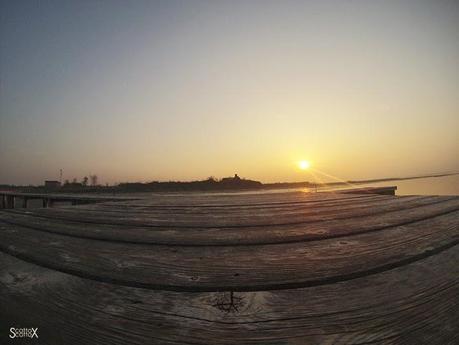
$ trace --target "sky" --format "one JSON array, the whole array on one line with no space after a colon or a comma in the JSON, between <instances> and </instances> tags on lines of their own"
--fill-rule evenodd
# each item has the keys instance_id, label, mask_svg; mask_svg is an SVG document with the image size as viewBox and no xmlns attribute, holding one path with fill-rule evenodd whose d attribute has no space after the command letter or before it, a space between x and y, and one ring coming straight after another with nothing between
<instances>
[{"instance_id":1,"label":"sky","mask_svg":"<svg viewBox=\"0 0 459 345\"><path fill-rule=\"evenodd\" d=\"M266 182L312 180L311 172L298 169L297 161L309 160L315 172L334 179L361 179L459 171L459 1L344 1L222 1L10 1L0 0L0 184L41 184L46 179L59 179L59 170L63 168L63 179L71 179L95 173L103 183L162 180L190 180L238 175Z\"/></svg>"}]
</instances>

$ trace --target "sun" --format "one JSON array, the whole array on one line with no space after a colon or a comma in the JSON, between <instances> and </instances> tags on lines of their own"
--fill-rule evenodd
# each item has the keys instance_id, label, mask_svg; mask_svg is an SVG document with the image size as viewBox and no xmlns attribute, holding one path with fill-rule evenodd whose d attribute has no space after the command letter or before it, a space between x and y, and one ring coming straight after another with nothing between
<instances>
[{"instance_id":1,"label":"sun","mask_svg":"<svg viewBox=\"0 0 459 345\"><path fill-rule=\"evenodd\" d=\"M302 160L298 162L298 166L301 170L305 170L309 169L311 165L309 161L306 160Z\"/></svg>"}]
</instances>

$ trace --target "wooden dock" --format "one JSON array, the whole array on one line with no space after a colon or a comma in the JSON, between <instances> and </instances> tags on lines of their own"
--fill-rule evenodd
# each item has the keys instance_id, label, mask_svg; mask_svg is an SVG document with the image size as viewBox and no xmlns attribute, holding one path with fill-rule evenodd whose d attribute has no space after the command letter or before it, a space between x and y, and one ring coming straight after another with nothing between
<instances>
[{"instance_id":1,"label":"wooden dock","mask_svg":"<svg viewBox=\"0 0 459 345\"><path fill-rule=\"evenodd\" d=\"M353 344L459 344L459 196L396 196L361 193L294 193L223 195L164 195L146 199L49 208L0 210L0 343L6 338L10 327L37 327L41 344L242 344L292 345Z\"/></svg>"},{"instance_id":2,"label":"wooden dock","mask_svg":"<svg viewBox=\"0 0 459 345\"><path fill-rule=\"evenodd\" d=\"M135 198L129 198L116 196L109 196L75 195L40 193L29 193L5 191L0 191L0 209L13 209L18 207L27 208L29 200L41 200L43 208L52 207L57 203L61 203L65 202L74 205L88 204L111 201L122 201L135 200ZM22 203L18 204L18 199L22 201Z\"/></svg>"}]
</instances>

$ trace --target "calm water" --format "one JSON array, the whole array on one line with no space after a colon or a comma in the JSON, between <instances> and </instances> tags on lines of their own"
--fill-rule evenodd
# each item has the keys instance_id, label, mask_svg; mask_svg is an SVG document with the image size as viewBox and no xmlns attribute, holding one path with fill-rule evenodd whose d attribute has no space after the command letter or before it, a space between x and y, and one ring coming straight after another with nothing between
<instances>
[{"instance_id":1,"label":"calm water","mask_svg":"<svg viewBox=\"0 0 459 345\"><path fill-rule=\"evenodd\" d=\"M459 195L459 175L450 175L452 176L422 178L409 180L391 181L354 185L356 186L346 186L346 188L369 186L377 187L378 186L397 186L396 195Z\"/></svg>"},{"instance_id":2,"label":"calm water","mask_svg":"<svg viewBox=\"0 0 459 345\"><path fill-rule=\"evenodd\" d=\"M377 187L380 186L397 186L396 195L459 195L459 174L441 177L431 177L406 180L391 181L350 185L346 185L338 187L328 188L319 188L319 191L324 191L340 189L361 188L367 186ZM220 195L225 196L232 195L271 194L302 191L307 192L315 192L315 189L301 188L285 188L283 189L268 189L257 191L250 190L248 191L211 192L188 192L183 194L184 195L196 194L203 195L216 196ZM141 194L148 198L159 194L166 196L168 195L173 196L181 195L182 193L142 193L140 194L132 194L132 196L140 196Z\"/></svg>"}]
</instances>

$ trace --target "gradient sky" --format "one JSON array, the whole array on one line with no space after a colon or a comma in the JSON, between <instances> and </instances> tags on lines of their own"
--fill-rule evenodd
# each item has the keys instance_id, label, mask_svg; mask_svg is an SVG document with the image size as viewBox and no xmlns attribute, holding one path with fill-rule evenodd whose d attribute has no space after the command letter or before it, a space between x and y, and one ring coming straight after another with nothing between
<instances>
[{"instance_id":1,"label":"gradient sky","mask_svg":"<svg viewBox=\"0 0 459 345\"><path fill-rule=\"evenodd\" d=\"M64 179L97 173L101 182L202 179L212 175L220 177L234 174L263 181L292 181L311 180L309 174L297 169L296 162L301 159L311 160L316 169L344 179L377 178L459 170L459 1L449 1L73 1L2 1L0 10L0 183L37 184L46 179L59 179L59 168L64 169Z\"/></svg>"}]
</instances>

